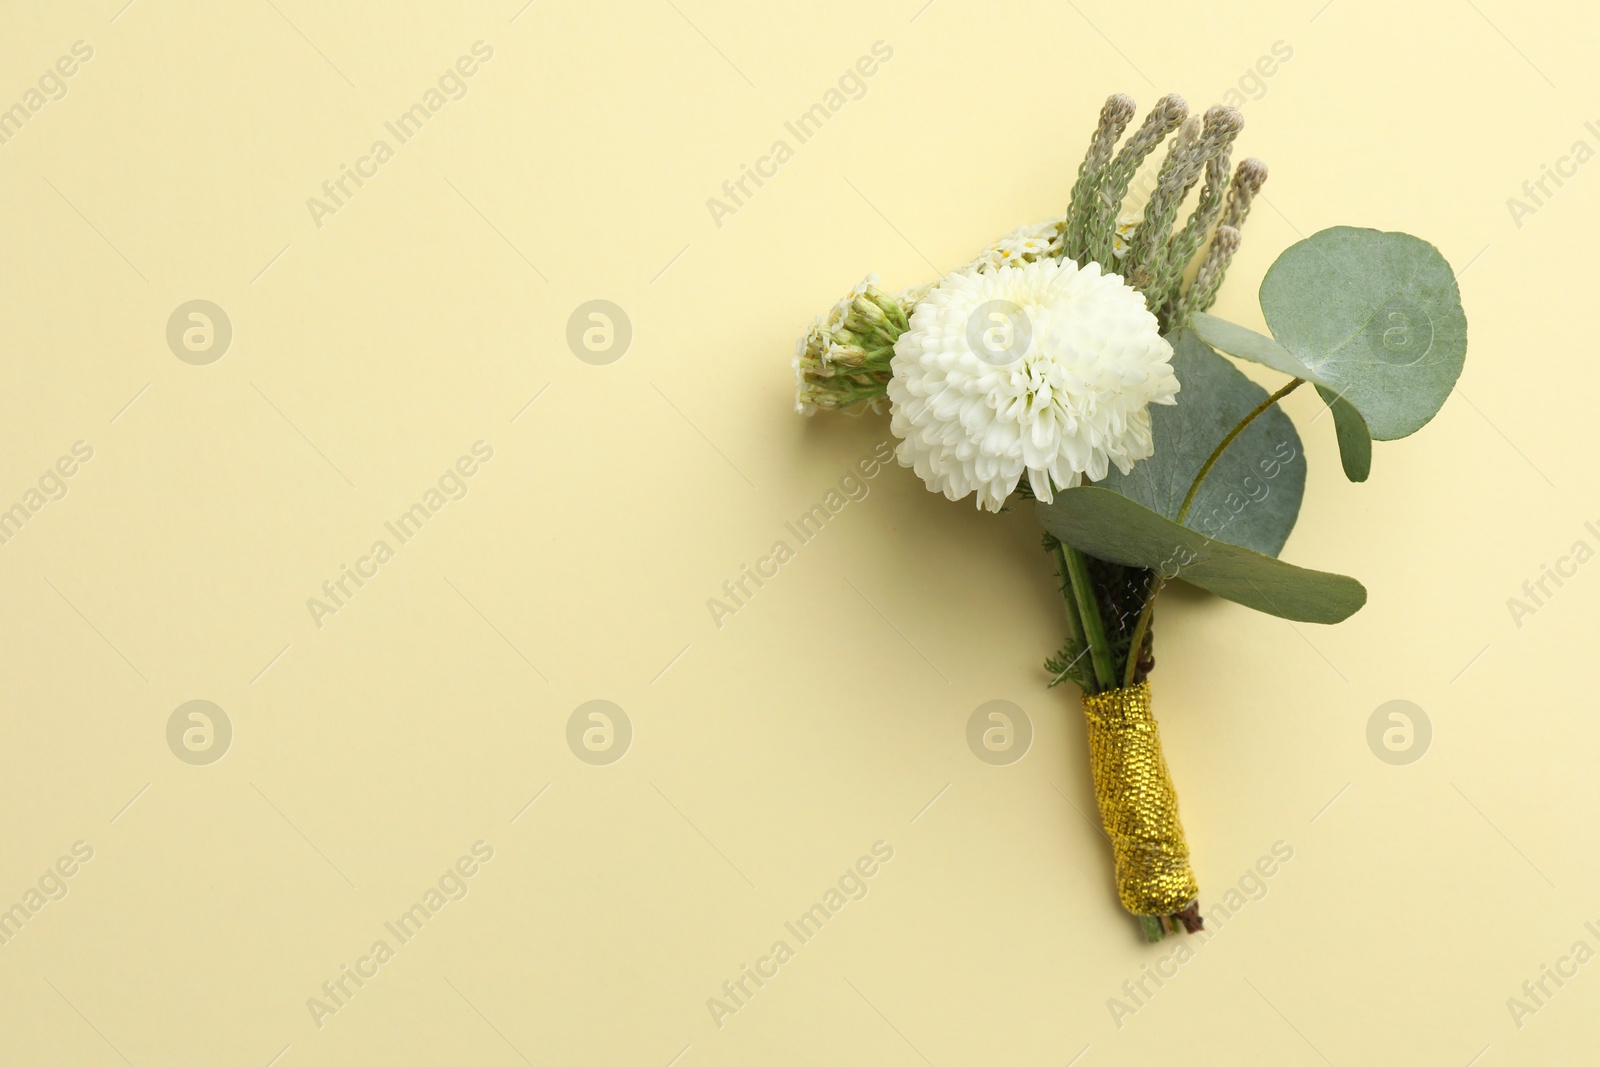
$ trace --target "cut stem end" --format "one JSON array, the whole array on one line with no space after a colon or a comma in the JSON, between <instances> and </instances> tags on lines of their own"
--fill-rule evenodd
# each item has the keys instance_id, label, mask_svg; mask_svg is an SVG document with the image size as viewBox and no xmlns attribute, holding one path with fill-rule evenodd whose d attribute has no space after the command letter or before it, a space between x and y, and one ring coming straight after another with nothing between
<instances>
[{"instance_id":1,"label":"cut stem end","mask_svg":"<svg viewBox=\"0 0 1600 1067\"><path fill-rule=\"evenodd\" d=\"M1179 911L1168 916L1138 916L1146 941L1152 943L1162 941L1168 932L1177 933L1181 928L1184 933L1192 934L1203 929L1203 918L1199 911L1198 900Z\"/></svg>"}]
</instances>

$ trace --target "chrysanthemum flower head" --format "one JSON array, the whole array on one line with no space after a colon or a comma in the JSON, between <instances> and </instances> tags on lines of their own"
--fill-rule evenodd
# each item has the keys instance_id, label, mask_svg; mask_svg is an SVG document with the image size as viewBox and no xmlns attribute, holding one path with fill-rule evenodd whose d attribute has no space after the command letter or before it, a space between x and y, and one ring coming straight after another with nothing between
<instances>
[{"instance_id":1,"label":"chrysanthemum flower head","mask_svg":"<svg viewBox=\"0 0 1600 1067\"><path fill-rule=\"evenodd\" d=\"M997 512L1025 474L1035 497L1050 502L1054 491L1105 477L1112 463L1125 473L1153 451L1148 404L1174 404L1179 385L1170 367L1171 351L1141 294L1093 262L1080 269L1072 260L1047 259L989 270L975 265L947 276L915 306L907 329L896 341L887 390L900 464L913 468L931 489L957 501L976 491L978 506Z\"/></svg>"}]
</instances>

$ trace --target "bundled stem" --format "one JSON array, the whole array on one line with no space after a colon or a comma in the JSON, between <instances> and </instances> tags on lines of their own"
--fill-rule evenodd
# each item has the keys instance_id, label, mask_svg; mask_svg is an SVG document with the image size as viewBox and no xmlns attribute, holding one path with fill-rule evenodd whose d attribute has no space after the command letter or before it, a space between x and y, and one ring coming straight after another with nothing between
<instances>
[{"instance_id":1,"label":"bundled stem","mask_svg":"<svg viewBox=\"0 0 1600 1067\"><path fill-rule=\"evenodd\" d=\"M1159 731L1153 712L1148 682L1083 697L1096 802L1112 851L1119 900L1129 912L1141 918L1148 938L1160 938L1160 920L1178 918L1190 930L1199 927L1197 886L1179 816L1177 796L1160 744Z\"/></svg>"}]
</instances>

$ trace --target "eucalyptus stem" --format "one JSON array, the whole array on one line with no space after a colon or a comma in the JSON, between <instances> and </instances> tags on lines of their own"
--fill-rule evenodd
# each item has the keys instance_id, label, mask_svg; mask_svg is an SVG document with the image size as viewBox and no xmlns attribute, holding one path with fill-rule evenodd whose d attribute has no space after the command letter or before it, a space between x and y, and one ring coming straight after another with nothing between
<instances>
[{"instance_id":1,"label":"eucalyptus stem","mask_svg":"<svg viewBox=\"0 0 1600 1067\"><path fill-rule=\"evenodd\" d=\"M1060 550L1070 578L1081 624L1091 653L1092 664L1099 692L1115 687L1116 674L1086 559L1080 551L1062 543Z\"/></svg>"},{"instance_id":2,"label":"eucalyptus stem","mask_svg":"<svg viewBox=\"0 0 1600 1067\"><path fill-rule=\"evenodd\" d=\"M1304 383L1303 379L1295 378L1269 396L1244 417L1222 440L1208 457L1191 484L1176 518L1177 524L1183 524L1201 485L1226 449L1252 421Z\"/></svg>"}]
</instances>

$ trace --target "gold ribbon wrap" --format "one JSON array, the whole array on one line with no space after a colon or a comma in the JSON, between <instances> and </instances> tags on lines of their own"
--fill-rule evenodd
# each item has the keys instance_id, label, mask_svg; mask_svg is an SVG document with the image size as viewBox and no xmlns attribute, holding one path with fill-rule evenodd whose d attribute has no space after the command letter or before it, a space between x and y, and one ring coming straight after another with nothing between
<instances>
[{"instance_id":1,"label":"gold ribbon wrap","mask_svg":"<svg viewBox=\"0 0 1600 1067\"><path fill-rule=\"evenodd\" d=\"M1194 903L1199 895L1178 813L1177 797L1161 749L1157 724L1153 715L1148 681L1133 686L1084 695L1082 702L1088 725L1089 753L1098 809L1113 849L1115 876L1120 901L1129 912L1139 916L1170 916Z\"/></svg>"}]
</instances>

